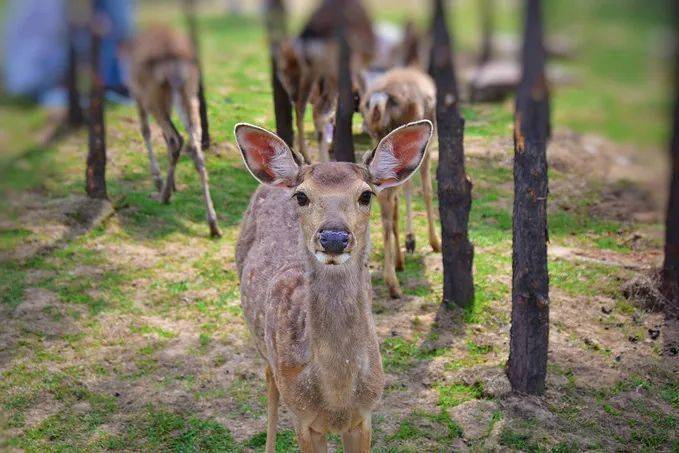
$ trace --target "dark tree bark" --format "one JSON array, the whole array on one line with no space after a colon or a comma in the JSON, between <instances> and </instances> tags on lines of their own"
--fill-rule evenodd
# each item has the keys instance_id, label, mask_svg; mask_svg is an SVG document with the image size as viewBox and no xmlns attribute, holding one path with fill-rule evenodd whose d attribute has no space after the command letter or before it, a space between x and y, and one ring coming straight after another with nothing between
<instances>
[{"instance_id":1,"label":"dark tree bark","mask_svg":"<svg viewBox=\"0 0 679 453\"><path fill-rule=\"evenodd\" d=\"M671 167L670 188L666 217L666 225L664 255L664 260L662 274L662 290L665 297L665 327L663 335L664 339L663 353L674 356L679 352L679 49L675 55L675 67L674 80L675 98L673 110L672 136L670 146L670 163ZM674 29L679 31L679 11L675 11L675 19L678 26Z\"/></svg>"},{"instance_id":2,"label":"dark tree bark","mask_svg":"<svg viewBox=\"0 0 679 453\"><path fill-rule=\"evenodd\" d=\"M199 111L201 127L201 146L204 150L209 148L211 143L207 110L207 105L204 86L202 63L200 56L200 51L195 8L195 0L184 0L184 9L190 38L194 47L195 54L199 71L199 89L198 93L199 105Z\"/></svg>"},{"instance_id":3,"label":"dark tree bark","mask_svg":"<svg viewBox=\"0 0 679 453\"><path fill-rule=\"evenodd\" d=\"M294 138L292 105L289 96L278 77L278 70L275 55L280 42L287 36L287 29L286 12L282 0L268 0L266 3L266 24L268 33L271 67L271 79L276 127L277 135L285 141L290 147L294 147Z\"/></svg>"},{"instance_id":4,"label":"dark tree bark","mask_svg":"<svg viewBox=\"0 0 679 453\"><path fill-rule=\"evenodd\" d=\"M77 53L74 42L75 26L69 23L68 32L68 67L66 84L68 93L68 116L67 120L69 128L77 128L84 124L84 116L80 101L78 82L78 62Z\"/></svg>"},{"instance_id":5,"label":"dark tree bark","mask_svg":"<svg viewBox=\"0 0 679 453\"><path fill-rule=\"evenodd\" d=\"M100 63L101 25L93 8L93 16L91 26L90 85L90 107L88 128L89 132L89 149L87 158L86 179L86 191L89 198L102 199L107 199L106 181L105 177L106 165L106 149L104 115L104 85L100 73Z\"/></svg>"},{"instance_id":6,"label":"dark tree bark","mask_svg":"<svg viewBox=\"0 0 679 453\"><path fill-rule=\"evenodd\" d=\"M481 52L479 58L479 65L487 63L490 59L492 55L492 39L494 23L493 18L493 7L495 6L493 0L481 0L479 3L481 16L482 38Z\"/></svg>"},{"instance_id":7,"label":"dark tree bark","mask_svg":"<svg viewBox=\"0 0 679 453\"><path fill-rule=\"evenodd\" d=\"M507 374L514 391L539 395L544 392L547 364L549 324L549 286L547 260L547 206L548 182L546 148L550 132L549 94L545 78L545 53L543 39L541 0L526 0L523 50L522 55L523 74L517 93L515 117L514 149L513 273L512 296L512 321L510 337L510 352L507 367Z\"/></svg>"},{"instance_id":8,"label":"dark tree bark","mask_svg":"<svg viewBox=\"0 0 679 453\"><path fill-rule=\"evenodd\" d=\"M341 17L336 32L339 50L338 54L339 58L338 67L338 99L335 123L335 128L333 134L334 152L334 156L337 161L354 162L355 158L352 130L352 121L354 110L354 102L352 86L350 48L347 38L347 28L346 11L340 7L338 13Z\"/></svg>"},{"instance_id":9,"label":"dark tree bark","mask_svg":"<svg viewBox=\"0 0 679 453\"><path fill-rule=\"evenodd\" d=\"M434 11L432 31L433 39L430 62L430 72L436 84L436 114L439 148L439 163L437 171L439 206L442 230L442 245L444 278L443 289L443 302L450 307L454 303L464 308L474 302L474 290L472 268L474 250L468 236L469 215L471 207L471 197L472 183L466 174L463 143L464 121L459 112L459 101L450 36L446 24L443 0L434 0Z\"/></svg>"}]
</instances>

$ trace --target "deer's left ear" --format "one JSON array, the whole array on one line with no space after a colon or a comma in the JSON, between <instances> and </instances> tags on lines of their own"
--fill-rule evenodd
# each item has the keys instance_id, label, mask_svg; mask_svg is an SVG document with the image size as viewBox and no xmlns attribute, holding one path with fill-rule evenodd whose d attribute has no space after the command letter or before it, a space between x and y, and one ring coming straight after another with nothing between
<instances>
[{"instance_id":1,"label":"deer's left ear","mask_svg":"<svg viewBox=\"0 0 679 453\"><path fill-rule=\"evenodd\" d=\"M432 135L433 125L429 120L422 120L407 124L396 129L383 138L373 152L365 158L365 162L368 166L373 182L378 190L400 185L409 179L419 167L424 157L428 143Z\"/></svg>"},{"instance_id":2,"label":"deer's left ear","mask_svg":"<svg viewBox=\"0 0 679 453\"><path fill-rule=\"evenodd\" d=\"M262 128L244 123L236 124L234 134L246 166L253 176L259 181L266 184L292 187L296 185L300 167L300 161L283 140L276 135Z\"/></svg>"}]
</instances>

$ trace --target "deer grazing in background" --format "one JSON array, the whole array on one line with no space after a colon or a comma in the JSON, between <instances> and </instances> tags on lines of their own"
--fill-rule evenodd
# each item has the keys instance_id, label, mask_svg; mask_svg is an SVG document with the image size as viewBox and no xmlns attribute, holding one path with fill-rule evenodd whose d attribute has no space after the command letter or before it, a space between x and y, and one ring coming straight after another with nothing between
<instances>
[{"instance_id":1,"label":"deer grazing in background","mask_svg":"<svg viewBox=\"0 0 679 453\"><path fill-rule=\"evenodd\" d=\"M304 138L304 117L307 104L311 103L317 137L319 141L320 161L327 161L329 148L331 143L338 92L337 84L338 66L338 47L336 41L336 31L342 16L346 19L347 36L351 52L351 62L352 72L356 73L367 65L373 55L375 47L375 38L370 17L359 0L323 0L311 16L301 33L295 38L282 41L276 52L276 56L279 79L286 90L294 106L297 133L296 148L303 156L307 162L311 162Z\"/></svg>"},{"instance_id":2,"label":"deer grazing in background","mask_svg":"<svg viewBox=\"0 0 679 453\"><path fill-rule=\"evenodd\" d=\"M307 165L279 137L258 127L242 124L236 126L235 135L247 168L263 185L254 193L244 217L236 254L244 314L257 348L266 363L268 405L267 452L274 452L280 398L295 415L298 440L302 452L326 452L326 432L340 433L345 452L369 452L371 443L371 413L382 394L384 379L378 341L371 309L372 301L371 278L368 266L370 210L374 194L391 189L405 182L420 166L433 130L432 124L426 120L399 127L383 138L362 164L329 162Z\"/></svg>"},{"instance_id":3,"label":"deer grazing in background","mask_svg":"<svg viewBox=\"0 0 679 453\"><path fill-rule=\"evenodd\" d=\"M129 48L131 62L130 87L137 104L141 127L141 131L149 158L151 171L156 188L160 191L160 198L163 203L169 203L172 192L176 190L174 178L175 169L182 149L190 154L200 178L207 211L207 218L211 236L216 237L221 236L210 192L204 155L201 146L201 130L198 99L199 71L193 46L189 38L169 28L155 26L135 37ZM159 166L153 150L148 117L150 113L161 128L168 148L169 166L165 183L161 178ZM173 104L176 108L188 134L188 142L186 143L171 121Z\"/></svg>"},{"instance_id":4,"label":"deer grazing in background","mask_svg":"<svg viewBox=\"0 0 679 453\"><path fill-rule=\"evenodd\" d=\"M364 127L375 141L380 140L394 129L411 122L425 119L434 122L435 116L435 85L429 76L414 66L401 68L394 68L375 78L367 85L361 100L360 109L364 119ZM384 256L383 277L391 297L397 298L402 295L395 271L404 269L404 258L399 241L398 212L398 198L399 188L395 187L381 192L378 197L381 209L384 245ZM427 213L429 242L434 252L440 252L441 246L435 227L430 160L430 156L427 152L420 168L424 200ZM415 243L412 222L412 182L407 182L404 186L407 210L407 221L406 250L414 253Z\"/></svg>"}]
</instances>

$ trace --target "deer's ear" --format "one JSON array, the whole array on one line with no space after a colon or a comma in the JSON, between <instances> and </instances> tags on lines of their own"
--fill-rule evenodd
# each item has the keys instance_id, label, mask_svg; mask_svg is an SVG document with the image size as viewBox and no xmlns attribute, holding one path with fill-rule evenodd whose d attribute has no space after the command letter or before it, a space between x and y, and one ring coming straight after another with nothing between
<instances>
[{"instance_id":1,"label":"deer's ear","mask_svg":"<svg viewBox=\"0 0 679 453\"><path fill-rule=\"evenodd\" d=\"M264 129L244 123L240 123L235 126L234 134L246 166L255 178L262 183L273 185L281 185L292 187L296 185L300 167L299 161L284 141L274 134Z\"/></svg>"},{"instance_id":2,"label":"deer's ear","mask_svg":"<svg viewBox=\"0 0 679 453\"><path fill-rule=\"evenodd\" d=\"M371 155L367 156L365 160L376 188L380 190L390 187L398 186L408 180L419 167L425 154L433 129L432 123L428 119L404 125L394 130L381 140Z\"/></svg>"}]
</instances>

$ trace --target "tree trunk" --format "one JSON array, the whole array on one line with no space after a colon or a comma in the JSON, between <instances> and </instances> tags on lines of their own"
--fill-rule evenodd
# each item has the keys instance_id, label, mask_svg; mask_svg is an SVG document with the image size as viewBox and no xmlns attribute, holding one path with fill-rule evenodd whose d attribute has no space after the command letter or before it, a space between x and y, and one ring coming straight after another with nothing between
<instances>
[{"instance_id":1,"label":"tree trunk","mask_svg":"<svg viewBox=\"0 0 679 453\"><path fill-rule=\"evenodd\" d=\"M517 94L515 117L514 149L513 273L512 296L512 321L510 337L510 351L507 369L507 374L514 391L539 395L544 392L547 364L549 324L549 287L547 261L547 207L548 181L546 147L550 132L549 94L545 78L545 58L540 0L526 0L524 38L522 59L523 73Z\"/></svg>"},{"instance_id":2,"label":"tree trunk","mask_svg":"<svg viewBox=\"0 0 679 453\"><path fill-rule=\"evenodd\" d=\"M193 45L196 59L199 70L199 89L198 93L199 105L199 112L201 127L201 146L203 150L208 149L211 143L207 110L207 104L205 94L203 75L202 62L200 57L198 32L196 20L195 0L184 0L184 7L189 35Z\"/></svg>"},{"instance_id":3,"label":"tree trunk","mask_svg":"<svg viewBox=\"0 0 679 453\"><path fill-rule=\"evenodd\" d=\"M459 102L451 42L446 23L443 0L434 0L433 39L430 62L430 72L436 84L436 115L439 149L439 163L437 171L439 209L441 221L444 282L443 287L443 302L450 307L454 303L465 308L474 302L474 290L472 268L474 250L468 236L469 215L471 207L471 194L472 184L466 174L463 141L464 121L459 112Z\"/></svg>"},{"instance_id":4,"label":"tree trunk","mask_svg":"<svg viewBox=\"0 0 679 453\"><path fill-rule=\"evenodd\" d=\"M93 7L92 15L91 32L90 81L91 85L90 94L90 108L88 129L89 133L89 149L87 158L86 181L86 191L89 198L107 199L105 174L106 166L106 149L104 115L104 88L99 69L100 63L101 29L101 22L96 16L96 12Z\"/></svg>"},{"instance_id":5,"label":"tree trunk","mask_svg":"<svg viewBox=\"0 0 679 453\"><path fill-rule=\"evenodd\" d=\"M354 110L354 103L352 87L351 66L351 54L346 34L347 28L346 12L342 8L338 8L341 16L336 32L339 50L338 55L339 60L338 65L338 99L335 123L335 128L333 133L334 153L335 161L355 162L355 157L352 130L352 121Z\"/></svg>"},{"instance_id":6,"label":"tree trunk","mask_svg":"<svg viewBox=\"0 0 679 453\"><path fill-rule=\"evenodd\" d=\"M482 39L481 52L479 58L479 65L482 65L486 63L491 59L492 53L493 18L493 7L495 6L493 0L481 0L480 3L481 22L482 32Z\"/></svg>"},{"instance_id":7,"label":"tree trunk","mask_svg":"<svg viewBox=\"0 0 679 453\"><path fill-rule=\"evenodd\" d=\"M84 122L84 117L82 108L80 103L80 99L78 83L78 63L77 52L75 46L75 27L72 23L68 25L68 62L67 81L66 81L68 93L68 128L79 128Z\"/></svg>"},{"instance_id":8,"label":"tree trunk","mask_svg":"<svg viewBox=\"0 0 679 453\"><path fill-rule=\"evenodd\" d=\"M276 127L277 135L285 141L290 147L294 147L294 139L292 105L289 96L278 77L276 57L275 59L276 50L282 40L286 37L287 33L286 13L282 0L268 0L266 3L266 22L268 34L271 66L271 80Z\"/></svg>"},{"instance_id":9,"label":"tree trunk","mask_svg":"<svg viewBox=\"0 0 679 453\"><path fill-rule=\"evenodd\" d=\"M665 299L665 327L663 335L664 339L663 353L673 356L679 352L679 50L675 56L675 72L674 77L675 99L673 111L673 127L670 148L670 190L667 209L663 270L662 275L662 288ZM674 12L679 16L679 10Z\"/></svg>"}]
</instances>

